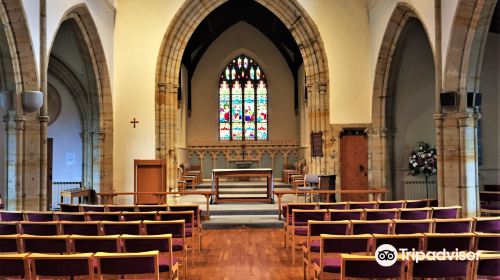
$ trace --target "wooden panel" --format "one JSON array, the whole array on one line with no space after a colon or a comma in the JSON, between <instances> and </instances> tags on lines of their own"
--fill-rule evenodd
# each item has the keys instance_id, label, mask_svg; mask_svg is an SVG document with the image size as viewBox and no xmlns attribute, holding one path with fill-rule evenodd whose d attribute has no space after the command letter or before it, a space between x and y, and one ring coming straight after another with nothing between
<instances>
[{"instance_id":1,"label":"wooden panel","mask_svg":"<svg viewBox=\"0 0 500 280\"><path fill-rule=\"evenodd\" d=\"M343 190L356 189L363 190L368 189L368 153L367 136L364 134L356 134L352 135L343 135L341 139L341 159L340 157L341 165L341 186ZM364 194L342 194L342 201L364 201L368 200L368 195Z\"/></svg>"},{"instance_id":2,"label":"wooden panel","mask_svg":"<svg viewBox=\"0 0 500 280\"><path fill-rule=\"evenodd\" d=\"M161 160L134 160L134 179L135 183L134 190L136 192L161 192L166 191L166 165L165 161ZM159 202L156 196L148 194L142 195L137 195L134 200L135 203L140 204L156 204Z\"/></svg>"},{"instance_id":3,"label":"wooden panel","mask_svg":"<svg viewBox=\"0 0 500 280\"><path fill-rule=\"evenodd\" d=\"M322 132L312 132L311 135L311 155L314 156L323 156L323 149Z\"/></svg>"}]
</instances>

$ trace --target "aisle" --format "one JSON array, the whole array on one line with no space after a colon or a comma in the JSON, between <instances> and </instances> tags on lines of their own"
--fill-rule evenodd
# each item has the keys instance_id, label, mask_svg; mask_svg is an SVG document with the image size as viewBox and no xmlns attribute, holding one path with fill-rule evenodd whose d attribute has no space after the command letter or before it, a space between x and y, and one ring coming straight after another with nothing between
<instances>
[{"instance_id":1,"label":"aisle","mask_svg":"<svg viewBox=\"0 0 500 280\"><path fill-rule=\"evenodd\" d=\"M231 279L245 280L249 279L290 280L297 280L302 279L302 267L300 262L292 268L289 251L283 247L283 233L282 229L234 229L230 230L208 230L204 232L203 241L204 248L200 255L194 255L194 265L189 260L187 280L214 280Z\"/></svg>"}]
</instances>

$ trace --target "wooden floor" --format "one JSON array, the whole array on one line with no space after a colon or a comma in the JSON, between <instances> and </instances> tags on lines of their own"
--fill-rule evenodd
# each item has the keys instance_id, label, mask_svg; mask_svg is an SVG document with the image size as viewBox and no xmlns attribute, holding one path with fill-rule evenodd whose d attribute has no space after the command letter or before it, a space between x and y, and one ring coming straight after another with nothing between
<instances>
[{"instance_id":1,"label":"wooden floor","mask_svg":"<svg viewBox=\"0 0 500 280\"><path fill-rule=\"evenodd\" d=\"M283 229L232 229L230 230L208 230L204 231L203 242L203 249L200 256L195 249L193 258L194 264L189 261L187 279L192 280L219 279L236 279L240 280L253 279L271 279L275 280L284 279L291 280L298 279L302 279L302 266L300 261L297 261L296 267L292 267L289 250L285 250L283 243Z\"/></svg>"}]
</instances>

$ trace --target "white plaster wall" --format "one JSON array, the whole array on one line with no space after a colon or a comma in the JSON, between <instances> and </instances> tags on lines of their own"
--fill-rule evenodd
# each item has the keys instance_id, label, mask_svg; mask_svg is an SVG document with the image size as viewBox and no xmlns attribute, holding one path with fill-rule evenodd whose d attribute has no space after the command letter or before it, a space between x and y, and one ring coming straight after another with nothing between
<instances>
[{"instance_id":1,"label":"white plaster wall","mask_svg":"<svg viewBox=\"0 0 500 280\"><path fill-rule=\"evenodd\" d=\"M441 2L441 29L442 33L441 42L442 40L441 46L442 64L442 72L444 73L446 57L449 43L452 26L459 0L445 0Z\"/></svg>"},{"instance_id":2,"label":"white plaster wall","mask_svg":"<svg viewBox=\"0 0 500 280\"><path fill-rule=\"evenodd\" d=\"M489 33L487 38L481 74L480 88L483 94L481 113L482 114L481 123L482 128L481 132L482 136L482 165L480 166L481 184L500 184L500 78L500 34Z\"/></svg>"},{"instance_id":3,"label":"white plaster wall","mask_svg":"<svg viewBox=\"0 0 500 280\"><path fill-rule=\"evenodd\" d=\"M298 0L313 20L318 28L325 47L329 70L330 104L330 123L371 123L371 84L368 78L369 69L368 58L368 29L368 14L366 8L366 1L360 0Z\"/></svg>"},{"instance_id":4,"label":"white plaster wall","mask_svg":"<svg viewBox=\"0 0 500 280\"><path fill-rule=\"evenodd\" d=\"M62 85L61 82L49 75L49 82L58 92L61 99L61 110L58 117L48 128L48 137L53 139L53 172L52 180L55 182L66 181L64 182L82 181L82 141L80 136L81 130L81 119L79 111L67 88ZM68 153L75 155L74 162L65 160Z\"/></svg>"},{"instance_id":5,"label":"white plaster wall","mask_svg":"<svg viewBox=\"0 0 500 280\"><path fill-rule=\"evenodd\" d=\"M144 1L128 0L118 0L115 32L114 67L115 71L114 82L115 87L113 99L114 121L114 188L118 191L133 191L133 159L155 159L155 81L156 65L161 43L170 22L177 11L184 1L180 0L148 0L146 6ZM140 122L134 129L130 123L134 117Z\"/></svg>"},{"instance_id":6,"label":"white plaster wall","mask_svg":"<svg viewBox=\"0 0 500 280\"><path fill-rule=\"evenodd\" d=\"M72 7L82 4L86 4L97 28L104 51L107 63L109 73L111 80L113 77L113 55L114 33L115 9L110 1L94 0L47 0L47 55L49 54L53 42L62 19ZM39 66L40 56L40 52L39 1L33 0L22 0L23 6L27 17L28 27L32 41L33 49L35 54L36 62Z\"/></svg>"},{"instance_id":7,"label":"white plaster wall","mask_svg":"<svg viewBox=\"0 0 500 280\"><path fill-rule=\"evenodd\" d=\"M272 42L263 34L252 26L244 22L239 22L226 30L211 44L202 57L193 75L192 82L192 112L187 121L187 132L188 146L190 141L201 142L218 142L218 114L218 98L219 78L226 65L236 56L243 53L254 59L262 68L267 77L268 91L269 141L282 140L298 140L299 126L299 116L294 113L294 96L293 77L284 58Z\"/></svg>"},{"instance_id":8,"label":"white plaster wall","mask_svg":"<svg viewBox=\"0 0 500 280\"><path fill-rule=\"evenodd\" d=\"M7 196L5 195L7 182L6 179L6 146L6 137L5 128L6 126L4 122L0 125L0 130L2 131L0 134L0 193L1 199L3 199ZM6 112L3 108L4 107L0 106L0 116L4 116Z\"/></svg>"},{"instance_id":9,"label":"white plaster wall","mask_svg":"<svg viewBox=\"0 0 500 280\"><path fill-rule=\"evenodd\" d=\"M434 66L432 54L425 32L419 24L408 30L408 34L406 38L406 43L403 48L401 63L397 76L397 81L395 95L395 133L394 146L396 197L398 199L402 199L403 181L404 177L408 174L408 158L412 150L414 150L420 140L435 145L435 129L433 117L434 107L434 87L435 83L434 72Z\"/></svg>"}]
</instances>

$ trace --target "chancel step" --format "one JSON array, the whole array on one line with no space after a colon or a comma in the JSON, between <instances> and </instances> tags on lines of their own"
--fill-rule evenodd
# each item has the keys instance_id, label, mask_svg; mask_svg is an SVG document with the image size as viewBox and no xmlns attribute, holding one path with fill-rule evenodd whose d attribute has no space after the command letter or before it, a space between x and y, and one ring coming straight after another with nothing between
<instances>
[{"instance_id":1,"label":"chancel step","mask_svg":"<svg viewBox=\"0 0 500 280\"><path fill-rule=\"evenodd\" d=\"M213 216L210 220L203 223L203 229L220 229L243 228L283 228L283 221L277 219L276 216L266 215L229 215L227 216Z\"/></svg>"}]
</instances>

